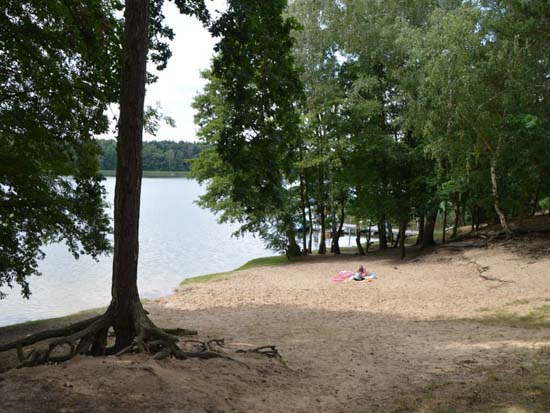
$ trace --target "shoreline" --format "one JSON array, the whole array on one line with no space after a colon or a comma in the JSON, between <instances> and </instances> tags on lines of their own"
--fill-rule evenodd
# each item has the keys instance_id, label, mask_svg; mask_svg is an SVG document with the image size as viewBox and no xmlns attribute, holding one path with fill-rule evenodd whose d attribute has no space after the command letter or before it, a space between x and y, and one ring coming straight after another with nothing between
<instances>
[{"instance_id":1,"label":"shoreline","mask_svg":"<svg viewBox=\"0 0 550 413\"><path fill-rule=\"evenodd\" d=\"M283 254L278 256L271 256L256 258L248 261L237 268L226 272L209 274L193 276L182 280L179 284L172 288L172 293L151 299L146 297L141 299L142 304L146 304L158 299L162 299L171 295L181 286L186 285L190 285L196 283L203 283L223 277L245 269L263 266L284 265L290 262ZM108 307L105 306L101 307L84 309L80 311L62 316L24 321L19 323L5 325L0 327L0 334L12 330L32 328L40 324L53 323L57 324L63 322L67 322L72 323L93 315L100 314Z\"/></svg>"}]
</instances>

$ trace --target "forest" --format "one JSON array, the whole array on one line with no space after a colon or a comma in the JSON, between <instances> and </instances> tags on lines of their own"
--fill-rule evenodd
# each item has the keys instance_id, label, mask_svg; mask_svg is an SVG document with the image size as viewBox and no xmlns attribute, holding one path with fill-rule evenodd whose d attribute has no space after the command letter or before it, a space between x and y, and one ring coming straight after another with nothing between
<instances>
[{"instance_id":1,"label":"forest","mask_svg":"<svg viewBox=\"0 0 550 413\"><path fill-rule=\"evenodd\" d=\"M420 233L417 242L423 246L434 244L434 225L457 228L465 223L477 228L484 223L499 223L505 233L511 234L510 219L521 219L548 209L550 202L550 154L549 10L544 1L481 0L477 1L344 1L290 0L288 13L292 40L284 66L284 80L271 83L260 76L271 55L258 49L234 47L218 50L218 58L231 51L234 65L246 66L248 84L240 83L237 76L227 80L227 68L214 59L211 69L202 73L209 83L194 102L201 141L210 146L194 164L193 175L209 187L200 204L222 214L222 220L242 222L241 231L259 232L269 245L292 255L311 251L312 228L320 228L320 234L338 234L345 219L379 225L380 248L387 248L386 223L404 234L407 227L418 227ZM299 235L301 247L294 243L296 228L307 229ZM339 253L338 237L333 237L331 251ZM258 62L247 62L246 57L258 51ZM273 101L276 94L284 94L283 103Z\"/></svg>"},{"instance_id":2,"label":"forest","mask_svg":"<svg viewBox=\"0 0 550 413\"><path fill-rule=\"evenodd\" d=\"M143 145L143 170L148 171L190 171L190 160L196 158L203 149L204 145L183 141L179 142L162 140L160 141L146 141ZM117 157L116 150L116 140L111 139L107 140L98 140L96 141L100 149L99 162L99 168L102 170L116 170L116 161Z\"/></svg>"}]
</instances>

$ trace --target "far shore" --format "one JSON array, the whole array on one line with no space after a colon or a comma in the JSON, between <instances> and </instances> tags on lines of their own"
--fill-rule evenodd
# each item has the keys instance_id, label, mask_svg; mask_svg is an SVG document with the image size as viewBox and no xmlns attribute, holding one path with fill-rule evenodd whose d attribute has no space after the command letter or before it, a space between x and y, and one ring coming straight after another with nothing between
<instances>
[{"instance_id":1,"label":"far shore","mask_svg":"<svg viewBox=\"0 0 550 413\"><path fill-rule=\"evenodd\" d=\"M186 171L154 171L144 170L141 176L148 178L190 178L190 172ZM106 177L116 177L116 170L100 170L100 174Z\"/></svg>"}]
</instances>

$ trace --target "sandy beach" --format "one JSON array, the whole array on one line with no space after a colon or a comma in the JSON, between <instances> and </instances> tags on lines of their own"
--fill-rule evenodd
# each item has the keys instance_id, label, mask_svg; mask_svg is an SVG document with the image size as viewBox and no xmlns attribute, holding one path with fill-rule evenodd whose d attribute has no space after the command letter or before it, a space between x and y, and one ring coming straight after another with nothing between
<instances>
[{"instance_id":1,"label":"sandy beach","mask_svg":"<svg viewBox=\"0 0 550 413\"><path fill-rule=\"evenodd\" d=\"M211 282L181 286L175 294L146 304L157 325L197 329L199 340L225 339L222 351L233 359L155 361L141 354L102 358L79 357L65 364L7 371L0 375L0 395L3 411L68 411L271 412L516 411L538 411L548 399L549 375L539 373L550 365L550 236L544 233L472 248L471 242L453 243L422 254L413 250L405 261L399 260L397 251L369 253L366 257L351 254L339 256L311 256L289 265L256 268L227 274ZM379 276L376 280L336 283L331 280L339 271L356 269L361 263ZM251 349L265 345L275 345L283 360L234 352L238 349ZM11 362L7 354L0 361L5 366ZM1 340L22 332L9 331Z\"/></svg>"}]
</instances>

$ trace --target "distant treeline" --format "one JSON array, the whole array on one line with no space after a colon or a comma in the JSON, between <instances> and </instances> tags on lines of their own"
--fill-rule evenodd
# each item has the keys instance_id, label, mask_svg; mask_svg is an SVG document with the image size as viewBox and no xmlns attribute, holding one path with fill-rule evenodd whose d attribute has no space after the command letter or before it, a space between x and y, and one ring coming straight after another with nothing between
<instances>
[{"instance_id":1,"label":"distant treeline","mask_svg":"<svg viewBox=\"0 0 550 413\"><path fill-rule=\"evenodd\" d=\"M207 145L189 142L160 141L143 142L143 170L148 171L190 171L190 166L189 160L196 158ZM113 138L109 140L96 140L102 152L99 158L101 170L116 170L116 142Z\"/></svg>"}]
</instances>

